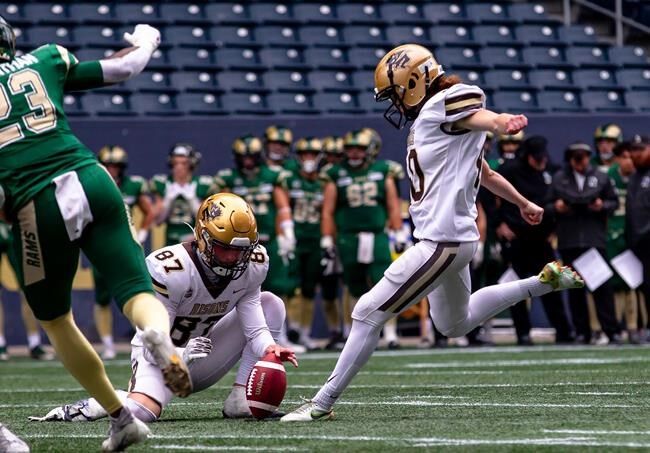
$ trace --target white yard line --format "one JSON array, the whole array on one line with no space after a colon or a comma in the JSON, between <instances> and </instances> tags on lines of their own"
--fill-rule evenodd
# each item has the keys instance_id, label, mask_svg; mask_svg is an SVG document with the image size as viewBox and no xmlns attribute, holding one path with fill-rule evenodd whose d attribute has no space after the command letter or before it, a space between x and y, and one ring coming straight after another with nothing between
<instances>
[{"instance_id":1,"label":"white yard line","mask_svg":"<svg viewBox=\"0 0 650 453\"><path fill-rule=\"evenodd\" d=\"M599 396L632 396L639 395L639 393L627 392L558 392L558 394L573 395Z\"/></svg>"},{"instance_id":2,"label":"white yard line","mask_svg":"<svg viewBox=\"0 0 650 453\"><path fill-rule=\"evenodd\" d=\"M259 447L235 445L210 446L206 445L175 445L160 445L152 446L153 449L170 450L186 450L190 451L194 450L201 451L307 451L309 450L295 447Z\"/></svg>"},{"instance_id":3,"label":"white yard line","mask_svg":"<svg viewBox=\"0 0 650 453\"><path fill-rule=\"evenodd\" d=\"M526 366L549 365L595 365L642 362L650 362L650 355L644 355L642 356L635 356L619 358L569 358L547 359L506 360L467 361L457 361L430 363L414 363L406 364L405 367L418 369L429 368L466 368L479 367Z\"/></svg>"},{"instance_id":4,"label":"white yard line","mask_svg":"<svg viewBox=\"0 0 650 453\"><path fill-rule=\"evenodd\" d=\"M564 434L576 434L599 435L650 435L650 431L630 430L588 430L566 429L545 429L541 431L545 433Z\"/></svg>"}]
</instances>

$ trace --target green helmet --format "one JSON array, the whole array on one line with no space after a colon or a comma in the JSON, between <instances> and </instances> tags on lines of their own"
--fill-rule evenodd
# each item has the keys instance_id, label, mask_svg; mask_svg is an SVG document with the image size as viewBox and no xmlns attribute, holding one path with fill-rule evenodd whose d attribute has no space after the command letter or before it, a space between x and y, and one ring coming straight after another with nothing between
<instances>
[{"instance_id":1,"label":"green helmet","mask_svg":"<svg viewBox=\"0 0 650 453\"><path fill-rule=\"evenodd\" d=\"M291 146L293 139L293 135L292 131L288 128L284 126L276 125L272 125L266 128L264 136L264 140L266 143L271 142L279 142Z\"/></svg>"},{"instance_id":2,"label":"green helmet","mask_svg":"<svg viewBox=\"0 0 650 453\"><path fill-rule=\"evenodd\" d=\"M99 150L98 155L98 161L104 165L118 165L123 167L127 167L128 163L128 155L124 148L116 145L106 145Z\"/></svg>"},{"instance_id":3,"label":"green helmet","mask_svg":"<svg viewBox=\"0 0 650 453\"><path fill-rule=\"evenodd\" d=\"M254 159L256 167L260 165L262 161L262 142L259 138L249 134L236 138L232 145L232 149L236 165L240 169L244 168L243 163L244 157L251 157Z\"/></svg>"},{"instance_id":4,"label":"green helmet","mask_svg":"<svg viewBox=\"0 0 650 453\"><path fill-rule=\"evenodd\" d=\"M366 163L372 160L372 157L369 151L374 142L374 137L366 128L349 132L344 137L344 149L346 152L348 148L361 148L365 150L363 161L360 162L349 160L347 152L344 157L350 166L357 167Z\"/></svg>"},{"instance_id":5,"label":"green helmet","mask_svg":"<svg viewBox=\"0 0 650 453\"><path fill-rule=\"evenodd\" d=\"M0 62L8 62L12 61L15 56L16 39L14 31L10 24L2 17L0 15Z\"/></svg>"},{"instance_id":6,"label":"green helmet","mask_svg":"<svg viewBox=\"0 0 650 453\"><path fill-rule=\"evenodd\" d=\"M594 134L594 140L597 141L603 139L609 139L614 140L618 143L623 142L623 136L621 128L617 125L613 123L610 123L598 126Z\"/></svg>"},{"instance_id":7,"label":"green helmet","mask_svg":"<svg viewBox=\"0 0 650 453\"><path fill-rule=\"evenodd\" d=\"M323 149L322 141L318 138L314 137L306 137L298 140L294 145L294 149L296 153L309 152L321 153Z\"/></svg>"},{"instance_id":8,"label":"green helmet","mask_svg":"<svg viewBox=\"0 0 650 453\"><path fill-rule=\"evenodd\" d=\"M343 156L343 140L341 137L330 136L323 138L322 142L323 148L323 152L326 154L333 154L337 156Z\"/></svg>"},{"instance_id":9,"label":"green helmet","mask_svg":"<svg viewBox=\"0 0 650 453\"><path fill-rule=\"evenodd\" d=\"M381 137L377 131L371 128L366 127L361 129L361 131L370 134L370 144L368 148L368 152L372 160L376 159L380 152L382 145L382 141Z\"/></svg>"}]
</instances>

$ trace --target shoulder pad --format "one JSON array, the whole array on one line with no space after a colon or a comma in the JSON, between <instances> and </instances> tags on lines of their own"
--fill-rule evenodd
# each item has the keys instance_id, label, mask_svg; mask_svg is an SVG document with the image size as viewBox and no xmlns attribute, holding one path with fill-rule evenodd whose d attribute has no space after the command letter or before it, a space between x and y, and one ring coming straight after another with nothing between
<instances>
[{"instance_id":1,"label":"shoulder pad","mask_svg":"<svg viewBox=\"0 0 650 453\"><path fill-rule=\"evenodd\" d=\"M181 243L156 250L149 254L145 260L152 282L155 291L173 301L179 302L190 286L190 271L189 267L193 265Z\"/></svg>"},{"instance_id":2,"label":"shoulder pad","mask_svg":"<svg viewBox=\"0 0 650 453\"><path fill-rule=\"evenodd\" d=\"M474 113L485 106L485 96L483 92L478 86L459 83L444 91L445 95L444 97L445 121L450 122L456 121Z\"/></svg>"},{"instance_id":3,"label":"shoulder pad","mask_svg":"<svg viewBox=\"0 0 650 453\"><path fill-rule=\"evenodd\" d=\"M395 161L391 160L386 160L386 162L388 166L388 174L396 179L403 179L405 176L405 174L403 166L399 163Z\"/></svg>"},{"instance_id":4,"label":"shoulder pad","mask_svg":"<svg viewBox=\"0 0 650 453\"><path fill-rule=\"evenodd\" d=\"M128 177L134 182L138 184L145 182L145 180L142 176L136 175L129 175Z\"/></svg>"},{"instance_id":5,"label":"shoulder pad","mask_svg":"<svg viewBox=\"0 0 650 453\"><path fill-rule=\"evenodd\" d=\"M204 175L200 175L198 179L199 184L211 186L213 182L213 178L212 176Z\"/></svg>"},{"instance_id":6,"label":"shoulder pad","mask_svg":"<svg viewBox=\"0 0 650 453\"><path fill-rule=\"evenodd\" d=\"M249 280L251 284L257 284L261 285L264 281L268 272L269 266L269 258L266 250L264 246L258 245L254 250L251 255L248 268Z\"/></svg>"}]
</instances>

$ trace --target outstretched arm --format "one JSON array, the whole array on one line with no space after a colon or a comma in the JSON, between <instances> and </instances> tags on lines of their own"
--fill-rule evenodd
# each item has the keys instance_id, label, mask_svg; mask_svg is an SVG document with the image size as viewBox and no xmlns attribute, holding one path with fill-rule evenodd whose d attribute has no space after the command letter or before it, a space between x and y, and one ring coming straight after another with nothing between
<instances>
[{"instance_id":1,"label":"outstretched arm","mask_svg":"<svg viewBox=\"0 0 650 453\"><path fill-rule=\"evenodd\" d=\"M459 120L455 124L455 129L464 129L484 131L489 131L498 135L509 134L516 134L527 126L528 120L526 116L522 115L513 115L504 113L498 114L486 109L481 109L475 113Z\"/></svg>"}]
</instances>

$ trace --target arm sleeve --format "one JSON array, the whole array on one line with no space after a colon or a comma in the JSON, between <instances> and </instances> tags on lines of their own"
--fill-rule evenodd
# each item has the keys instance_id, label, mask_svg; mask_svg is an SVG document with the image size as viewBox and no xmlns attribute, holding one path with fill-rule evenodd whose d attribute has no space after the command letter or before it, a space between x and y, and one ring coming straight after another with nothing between
<instances>
[{"instance_id":1,"label":"arm sleeve","mask_svg":"<svg viewBox=\"0 0 650 453\"><path fill-rule=\"evenodd\" d=\"M99 61L87 61L76 64L69 69L64 88L65 92L76 91L80 91L103 87L105 84L101 66Z\"/></svg>"},{"instance_id":2,"label":"arm sleeve","mask_svg":"<svg viewBox=\"0 0 650 453\"><path fill-rule=\"evenodd\" d=\"M105 83L110 84L122 82L131 78L139 74L146 66L151 58L152 50L142 47L138 47L124 55L119 57L100 60L101 67Z\"/></svg>"},{"instance_id":3,"label":"arm sleeve","mask_svg":"<svg viewBox=\"0 0 650 453\"><path fill-rule=\"evenodd\" d=\"M485 96L483 92L478 86L470 85L466 85L461 83L453 86L447 90L444 101L445 116L444 123L452 123L471 115L485 107Z\"/></svg>"}]
</instances>

